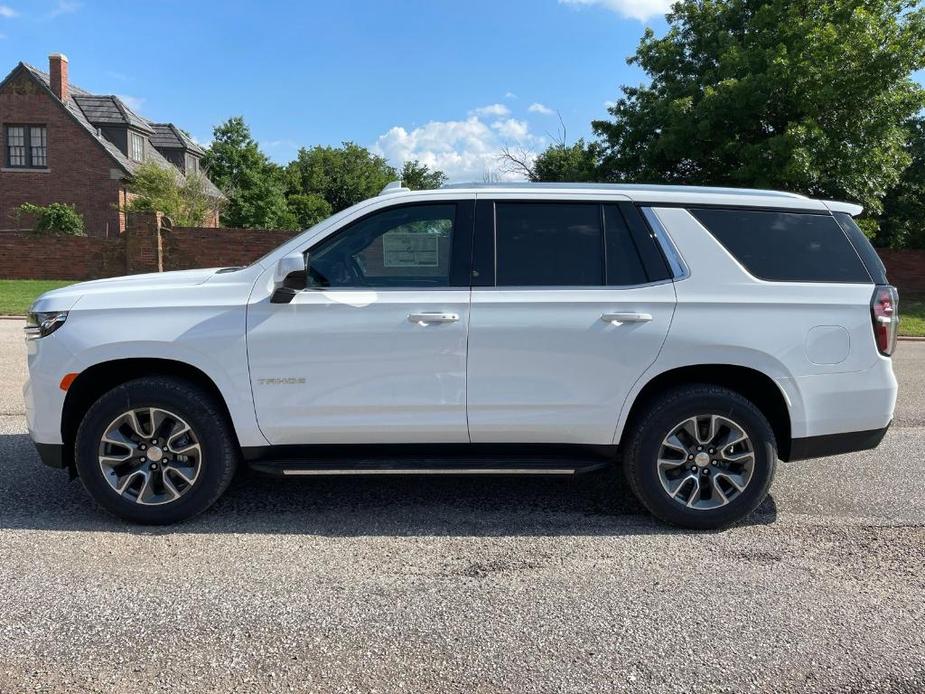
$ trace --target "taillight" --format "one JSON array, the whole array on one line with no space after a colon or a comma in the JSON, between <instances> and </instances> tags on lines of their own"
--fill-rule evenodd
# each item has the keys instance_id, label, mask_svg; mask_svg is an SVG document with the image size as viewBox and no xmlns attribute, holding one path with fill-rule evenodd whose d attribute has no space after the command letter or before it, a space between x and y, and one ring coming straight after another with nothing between
<instances>
[{"instance_id":1,"label":"taillight","mask_svg":"<svg viewBox=\"0 0 925 694\"><path fill-rule=\"evenodd\" d=\"M894 286L882 285L875 288L871 302L871 315L875 340L880 353L889 357L895 349L899 317L898 308L898 292Z\"/></svg>"}]
</instances>

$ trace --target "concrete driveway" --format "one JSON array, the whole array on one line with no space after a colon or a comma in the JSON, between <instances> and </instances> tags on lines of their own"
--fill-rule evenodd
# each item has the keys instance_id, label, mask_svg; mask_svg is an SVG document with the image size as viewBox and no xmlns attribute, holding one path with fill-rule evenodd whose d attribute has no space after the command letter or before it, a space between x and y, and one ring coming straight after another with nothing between
<instances>
[{"instance_id":1,"label":"concrete driveway","mask_svg":"<svg viewBox=\"0 0 925 694\"><path fill-rule=\"evenodd\" d=\"M878 451L781 466L770 498L748 522L720 533L694 533L664 527L644 514L617 477L608 473L571 480L509 479L352 479L278 480L244 473L215 507L200 518L168 530L127 526L95 508L78 483L40 464L25 433L20 389L25 373L20 321L0 321L0 692L282 691L833 692L923 692L925 684L925 343L901 342L895 362L901 386L896 424Z\"/></svg>"}]
</instances>

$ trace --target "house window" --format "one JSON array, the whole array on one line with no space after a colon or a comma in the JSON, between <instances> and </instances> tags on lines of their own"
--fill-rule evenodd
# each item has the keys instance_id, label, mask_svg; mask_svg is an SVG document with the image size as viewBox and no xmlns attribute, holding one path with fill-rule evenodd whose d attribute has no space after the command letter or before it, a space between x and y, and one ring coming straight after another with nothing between
<instances>
[{"instance_id":1,"label":"house window","mask_svg":"<svg viewBox=\"0 0 925 694\"><path fill-rule=\"evenodd\" d=\"M143 162L145 158L144 138L139 134L134 132L130 132L130 158L135 161L139 162Z\"/></svg>"},{"instance_id":2,"label":"house window","mask_svg":"<svg viewBox=\"0 0 925 694\"><path fill-rule=\"evenodd\" d=\"M197 173L199 170L199 159L193 155L187 154L185 156L185 168L187 173Z\"/></svg>"},{"instance_id":3,"label":"house window","mask_svg":"<svg viewBox=\"0 0 925 694\"><path fill-rule=\"evenodd\" d=\"M5 130L6 152L6 166L13 168L47 168L47 131L46 126L32 125L8 125Z\"/></svg>"}]
</instances>

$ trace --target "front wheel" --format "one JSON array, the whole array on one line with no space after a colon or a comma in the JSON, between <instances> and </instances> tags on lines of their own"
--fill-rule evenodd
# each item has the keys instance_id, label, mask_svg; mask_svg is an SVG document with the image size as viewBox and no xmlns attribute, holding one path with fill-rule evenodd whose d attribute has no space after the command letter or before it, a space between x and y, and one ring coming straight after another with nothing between
<instances>
[{"instance_id":1,"label":"front wheel","mask_svg":"<svg viewBox=\"0 0 925 694\"><path fill-rule=\"evenodd\" d=\"M698 529L718 528L738 521L754 511L767 496L774 474L777 456L774 433L766 418L754 404L734 391L712 385L690 385L668 392L652 402L639 418L629 437L624 456L624 469L631 487L638 498L655 516L667 522L684 527Z\"/></svg>"},{"instance_id":2,"label":"front wheel","mask_svg":"<svg viewBox=\"0 0 925 694\"><path fill-rule=\"evenodd\" d=\"M90 407L78 429L75 446L77 472L86 489L101 506L124 519L143 524L168 524L189 518L205 510L226 490L236 468L238 449L226 417L212 395L193 384L170 377L148 377L127 382L109 391Z\"/></svg>"}]
</instances>

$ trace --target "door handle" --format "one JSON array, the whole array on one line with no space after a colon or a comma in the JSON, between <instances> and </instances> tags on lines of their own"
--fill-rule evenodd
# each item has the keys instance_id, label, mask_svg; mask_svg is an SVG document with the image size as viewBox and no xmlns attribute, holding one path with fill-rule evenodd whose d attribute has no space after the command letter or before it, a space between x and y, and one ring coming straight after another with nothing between
<instances>
[{"instance_id":1,"label":"door handle","mask_svg":"<svg viewBox=\"0 0 925 694\"><path fill-rule=\"evenodd\" d=\"M637 322L647 322L653 319L653 315L646 313L628 312L626 313L605 313L601 315L601 320L617 325L624 323Z\"/></svg>"},{"instance_id":2,"label":"door handle","mask_svg":"<svg viewBox=\"0 0 925 694\"><path fill-rule=\"evenodd\" d=\"M412 313L408 315L408 320L419 325L425 325L435 323L447 323L459 321L459 314L454 313L430 312L422 312L420 313Z\"/></svg>"}]
</instances>

